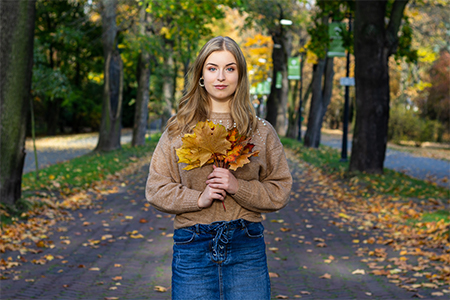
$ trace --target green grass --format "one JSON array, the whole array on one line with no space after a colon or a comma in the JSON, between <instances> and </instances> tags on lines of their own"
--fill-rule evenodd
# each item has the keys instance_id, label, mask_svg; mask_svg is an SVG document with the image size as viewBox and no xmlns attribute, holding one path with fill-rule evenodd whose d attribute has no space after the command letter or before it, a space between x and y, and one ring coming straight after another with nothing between
<instances>
[{"instance_id":1,"label":"green grass","mask_svg":"<svg viewBox=\"0 0 450 300\"><path fill-rule=\"evenodd\" d=\"M284 146L293 150L298 154L300 159L319 168L328 174L332 174L345 181L349 186L358 185L361 194L368 197L374 194L383 194L401 198L411 198L426 199L433 198L448 201L450 193L450 190L422 180L411 177L402 173L385 168L383 174L370 174L354 172L349 173L349 161L345 162L340 161L340 152L336 149L322 145L317 149L304 147L302 143L296 140L287 138L280 138Z\"/></svg>"},{"instance_id":2,"label":"green grass","mask_svg":"<svg viewBox=\"0 0 450 300\"><path fill-rule=\"evenodd\" d=\"M159 139L159 135L155 135L143 146L133 147L129 144L123 145L121 149L116 150L109 152L92 152L65 162L52 165L39 171L39 180L36 180L36 176L35 172L31 172L24 175L22 179L22 189L25 195L30 194L26 191L60 190L63 194L70 194L79 190L87 188L91 186L93 182L101 180L112 174L123 169L133 162L146 156L150 155Z\"/></svg>"},{"instance_id":3,"label":"green grass","mask_svg":"<svg viewBox=\"0 0 450 300\"><path fill-rule=\"evenodd\" d=\"M32 206L28 199L37 195L43 196L60 194L65 195L69 195L90 187L96 182L127 167L131 163L149 156L154 149L160 137L160 134L155 134L148 140L144 146L133 147L129 144L123 145L121 149L103 153L93 152L87 154L68 161L49 166L39 170L39 179L36 181L36 172L31 172L23 175L22 180L22 198L18 200L15 207L0 207L7 213L1 215L1 224L9 224L16 220L21 218L22 213L32 209ZM34 200L33 205L37 205Z\"/></svg>"},{"instance_id":4,"label":"green grass","mask_svg":"<svg viewBox=\"0 0 450 300\"><path fill-rule=\"evenodd\" d=\"M439 210L432 212L428 212L424 213L421 217L417 222L437 222L443 219L446 222L450 222L450 211L444 210Z\"/></svg>"}]
</instances>

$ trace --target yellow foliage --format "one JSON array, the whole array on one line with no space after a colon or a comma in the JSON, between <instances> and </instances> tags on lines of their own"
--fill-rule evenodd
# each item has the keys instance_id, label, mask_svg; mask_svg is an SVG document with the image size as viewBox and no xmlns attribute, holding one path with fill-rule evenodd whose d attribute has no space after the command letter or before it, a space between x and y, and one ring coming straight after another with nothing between
<instances>
[{"instance_id":1,"label":"yellow foliage","mask_svg":"<svg viewBox=\"0 0 450 300\"><path fill-rule=\"evenodd\" d=\"M170 32L169 28L165 27L162 27L160 31L160 34L165 36L166 39L170 39L172 35Z\"/></svg>"},{"instance_id":2,"label":"yellow foliage","mask_svg":"<svg viewBox=\"0 0 450 300\"><path fill-rule=\"evenodd\" d=\"M306 58L306 63L311 64L316 64L318 60L318 56L313 52L309 50L307 50L306 53L307 53Z\"/></svg>"},{"instance_id":3,"label":"yellow foliage","mask_svg":"<svg viewBox=\"0 0 450 300\"><path fill-rule=\"evenodd\" d=\"M436 53L429 48L424 48L422 47L418 49L418 58L420 62L429 63L433 63L438 57L437 53Z\"/></svg>"}]
</instances>

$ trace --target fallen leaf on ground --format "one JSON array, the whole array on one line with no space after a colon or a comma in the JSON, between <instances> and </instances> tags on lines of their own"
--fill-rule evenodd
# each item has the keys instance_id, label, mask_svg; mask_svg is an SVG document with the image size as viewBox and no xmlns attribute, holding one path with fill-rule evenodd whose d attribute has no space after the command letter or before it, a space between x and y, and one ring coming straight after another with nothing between
<instances>
[{"instance_id":1,"label":"fallen leaf on ground","mask_svg":"<svg viewBox=\"0 0 450 300\"><path fill-rule=\"evenodd\" d=\"M325 273L325 274L319 277L319 278L326 279L331 279L331 275L327 273Z\"/></svg>"},{"instance_id":2,"label":"fallen leaf on ground","mask_svg":"<svg viewBox=\"0 0 450 300\"><path fill-rule=\"evenodd\" d=\"M300 294L305 295L309 295L312 293L308 291L301 291Z\"/></svg>"},{"instance_id":3,"label":"fallen leaf on ground","mask_svg":"<svg viewBox=\"0 0 450 300\"><path fill-rule=\"evenodd\" d=\"M160 286L155 286L154 289L155 291L160 292L167 292L167 288Z\"/></svg>"},{"instance_id":4,"label":"fallen leaf on ground","mask_svg":"<svg viewBox=\"0 0 450 300\"><path fill-rule=\"evenodd\" d=\"M354 271L351 273L355 275L358 274L365 275L365 270L361 269L358 269Z\"/></svg>"},{"instance_id":5,"label":"fallen leaf on ground","mask_svg":"<svg viewBox=\"0 0 450 300\"><path fill-rule=\"evenodd\" d=\"M269 277L272 278L278 278L279 276L280 275L274 272L269 272Z\"/></svg>"},{"instance_id":6,"label":"fallen leaf on ground","mask_svg":"<svg viewBox=\"0 0 450 300\"><path fill-rule=\"evenodd\" d=\"M278 295L277 294L276 299L287 299L290 297L283 295Z\"/></svg>"}]
</instances>

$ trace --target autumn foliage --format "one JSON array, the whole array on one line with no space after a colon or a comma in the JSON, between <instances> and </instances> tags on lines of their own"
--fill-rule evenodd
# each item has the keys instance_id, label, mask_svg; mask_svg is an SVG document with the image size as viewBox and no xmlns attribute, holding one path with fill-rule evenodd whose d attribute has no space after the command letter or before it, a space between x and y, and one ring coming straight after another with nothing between
<instances>
[{"instance_id":1,"label":"autumn foliage","mask_svg":"<svg viewBox=\"0 0 450 300\"><path fill-rule=\"evenodd\" d=\"M252 152L254 145L250 143L250 138L240 134L236 128L228 130L222 125L218 124L217 125L210 121L197 123L191 134L186 134L182 139L183 143L181 147L175 150L179 159L178 163L185 163L188 165L182 169L189 170L200 167L206 164L214 163L218 167L234 170L250 162L249 157L258 155L259 151Z\"/></svg>"}]
</instances>

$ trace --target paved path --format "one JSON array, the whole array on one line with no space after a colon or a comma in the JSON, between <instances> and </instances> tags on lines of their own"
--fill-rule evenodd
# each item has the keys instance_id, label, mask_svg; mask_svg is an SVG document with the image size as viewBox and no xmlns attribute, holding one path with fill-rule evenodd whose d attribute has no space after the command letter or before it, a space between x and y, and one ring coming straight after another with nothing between
<instances>
[{"instance_id":1,"label":"paved path","mask_svg":"<svg viewBox=\"0 0 450 300\"><path fill-rule=\"evenodd\" d=\"M385 163L385 167L392 169L423 180L428 180L444 187L450 188L450 161L446 161L424 157L414 156L408 153L389 149L387 149ZM74 158L90 152L96 147L98 136L90 134L85 136L81 135L77 139L51 138L47 138L47 142L40 142L38 149L38 156L39 168L43 168L49 165L53 164ZM24 166L24 174L35 170L35 163L33 150L31 142L27 142L27 153ZM339 137L327 135L322 135L322 144L341 150L342 142ZM124 130L121 137L122 144L131 142L131 130ZM351 149L351 141L349 141L348 146L349 152Z\"/></svg>"},{"instance_id":2,"label":"paved path","mask_svg":"<svg viewBox=\"0 0 450 300\"><path fill-rule=\"evenodd\" d=\"M441 186L448 188L450 188L450 161L447 161L413 155L409 153L393 150L388 148L386 152L386 156L384 164L385 168L392 169L406 174L419 179L432 181ZM323 135L321 143L328 146L338 149L342 149L342 139L336 136ZM350 153L352 144L349 140L347 147Z\"/></svg>"},{"instance_id":3,"label":"paved path","mask_svg":"<svg viewBox=\"0 0 450 300\"><path fill-rule=\"evenodd\" d=\"M39 166L39 170L50 165L65 161L88 153L94 150L98 141L98 135L92 134L81 134L76 136L60 137L47 137L49 138L38 139L37 153ZM35 171L35 160L32 142L27 138L26 149L26 154L24 166L24 173ZM121 144L130 143L132 138L132 134L130 130L123 130L121 137Z\"/></svg>"},{"instance_id":4,"label":"paved path","mask_svg":"<svg viewBox=\"0 0 450 300\"><path fill-rule=\"evenodd\" d=\"M144 190L148 167L144 167L139 172L128 177L125 182L117 182L118 190L97 202L95 209L73 211L73 220L59 224L48 235L56 247L46 249L41 253L24 255L24 261L8 279L1 281L1 299L166 299L170 299L170 288L173 217L159 212L145 205ZM327 197L326 193L320 196L320 182L312 182L305 168L296 163L290 161L294 182L290 204L279 212L265 215L266 236L269 270L277 275L272 278L272 298L293 299L300 297L304 299L410 299L414 294L398 287L385 277L370 275L368 267L355 253L358 247L352 240L365 233L348 227L340 228L330 223L335 220L327 209L317 206L317 197ZM32 260L38 260L50 254L55 258L44 265L32 264ZM419 293L429 299L441 299L446 297L430 297L431 292ZM322 239L328 247L317 247L318 239ZM19 253L8 253L1 258L16 257ZM357 269L365 271L365 275L351 274ZM329 280L320 278L326 273L332 276ZM325 261L331 254L334 258L331 263ZM158 286L166 292L157 292ZM375 245L379 248L388 246Z\"/></svg>"}]
</instances>

